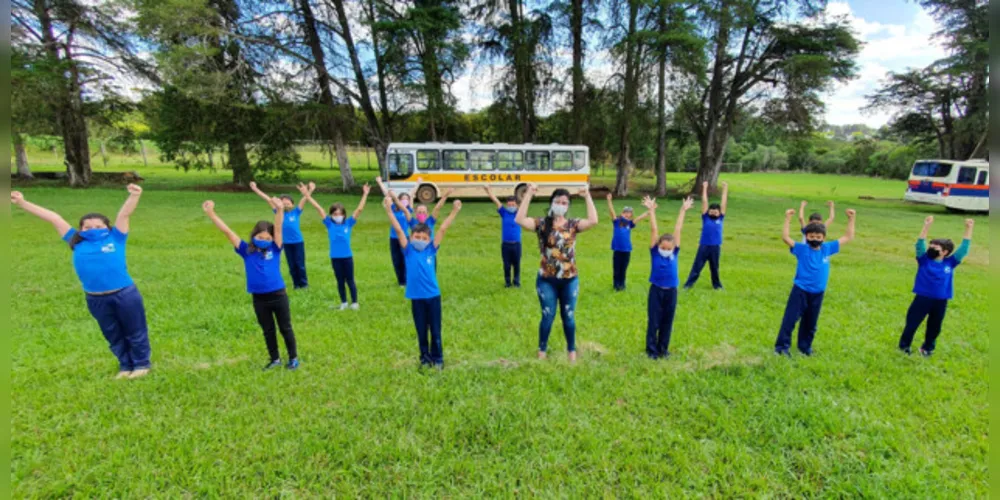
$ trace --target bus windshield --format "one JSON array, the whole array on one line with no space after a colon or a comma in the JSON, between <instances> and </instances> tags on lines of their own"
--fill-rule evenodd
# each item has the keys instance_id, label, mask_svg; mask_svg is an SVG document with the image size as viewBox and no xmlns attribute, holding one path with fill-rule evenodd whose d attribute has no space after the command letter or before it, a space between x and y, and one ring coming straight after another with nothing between
<instances>
[{"instance_id":1,"label":"bus windshield","mask_svg":"<svg viewBox=\"0 0 1000 500\"><path fill-rule=\"evenodd\" d=\"M923 161L915 163L911 175L925 177L948 177L950 174L952 169L952 165L948 163Z\"/></svg>"},{"instance_id":2,"label":"bus windshield","mask_svg":"<svg viewBox=\"0 0 1000 500\"><path fill-rule=\"evenodd\" d=\"M413 172L413 160L411 154L389 153L387 157L388 175L390 179L404 179L410 177Z\"/></svg>"}]
</instances>

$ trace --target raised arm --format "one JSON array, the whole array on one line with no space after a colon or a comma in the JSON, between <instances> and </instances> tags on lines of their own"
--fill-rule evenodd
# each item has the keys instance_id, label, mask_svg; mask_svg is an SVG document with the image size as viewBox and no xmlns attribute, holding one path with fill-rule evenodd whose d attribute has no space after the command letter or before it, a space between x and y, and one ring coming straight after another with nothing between
<instances>
[{"instance_id":1,"label":"raised arm","mask_svg":"<svg viewBox=\"0 0 1000 500\"><path fill-rule=\"evenodd\" d=\"M366 183L362 188L363 195L357 207L351 216L356 220L359 218L365 207L370 190L370 186Z\"/></svg>"},{"instance_id":2,"label":"raised arm","mask_svg":"<svg viewBox=\"0 0 1000 500\"><path fill-rule=\"evenodd\" d=\"M702 183L701 197L702 207L702 214L708 213L709 206L708 189L709 183L706 181Z\"/></svg>"},{"instance_id":3,"label":"raised arm","mask_svg":"<svg viewBox=\"0 0 1000 500\"><path fill-rule=\"evenodd\" d=\"M722 215L725 215L727 211L728 199L728 191L729 187L727 182L722 182L721 185L723 190L722 195L720 209Z\"/></svg>"},{"instance_id":4,"label":"raised arm","mask_svg":"<svg viewBox=\"0 0 1000 500\"><path fill-rule=\"evenodd\" d=\"M689 197L684 200L679 211L673 234L675 243L675 247L679 248L681 245L681 238L685 215L686 215L686 211L693 207L694 202L692 197Z\"/></svg>"},{"instance_id":5,"label":"raised arm","mask_svg":"<svg viewBox=\"0 0 1000 500\"><path fill-rule=\"evenodd\" d=\"M22 193L18 191L11 191L11 203L19 207L25 211L53 225L53 226L61 238L65 236L71 229L71 225L67 222L57 213L29 202L25 200Z\"/></svg>"},{"instance_id":6,"label":"raised arm","mask_svg":"<svg viewBox=\"0 0 1000 500\"><path fill-rule=\"evenodd\" d=\"M608 193L606 197L607 202L610 216L611 220L614 221L617 217L614 207L613 202L613 197L612 193Z\"/></svg>"},{"instance_id":7,"label":"raised arm","mask_svg":"<svg viewBox=\"0 0 1000 500\"><path fill-rule=\"evenodd\" d=\"M651 233L650 248L656 247L658 243L659 237L657 221L655 211L657 207L655 200L647 196L642 199L642 205L647 208L646 214L650 215Z\"/></svg>"},{"instance_id":8,"label":"raised arm","mask_svg":"<svg viewBox=\"0 0 1000 500\"><path fill-rule=\"evenodd\" d=\"M805 209L807 205L807 201L803 200L800 204L798 215L800 225L800 229L805 227Z\"/></svg>"},{"instance_id":9,"label":"raised arm","mask_svg":"<svg viewBox=\"0 0 1000 500\"><path fill-rule=\"evenodd\" d=\"M786 215L785 220L783 225L782 236L782 240L789 248L794 247L796 242L790 238L790 227L791 221L795 214L795 209L788 209L785 214ZM802 206L804 207L804 203Z\"/></svg>"},{"instance_id":10,"label":"raised arm","mask_svg":"<svg viewBox=\"0 0 1000 500\"><path fill-rule=\"evenodd\" d=\"M130 229L130 218L137 206L143 190L141 187L135 184L129 184L127 188L129 196L119 211L114 224L117 229L123 234L127 234Z\"/></svg>"},{"instance_id":11,"label":"raised arm","mask_svg":"<svg viewBox=\"0 0 1000 500\"><path fill-rule=\"evenodd\" d=\"M279 198L273 198L272 202L275 207L275 219L273 224L274 228L273 243L279 248L283 248L283 231L284 209L284 205Z\"/></svg>"},{"instance_id":12,"label":"raised arm","mask_svg":"<svg viewBox=\"0 0 1000 500\"><path fill-rule=\"evenodd\" d=\"M527 230L532 231L536 231L536 222L533 218L529 218L527 214L530 203L537 190L537 186L533 183L528 184L515 218L515 221L518 225Z\"/></svg>"},{"instance_id":13,"label":"raised arm","mask_svg":"<svg viewBox=\"0 0 1000 500\"><path fill-rule=\"evenodd\" d=\"M841 246L852 241L855 237L855 229L856 211L853 209L848 209L846 212L848 220L847 230L844 236L843 236L838 240Z\"/></svg>"},{"instance_id":14,"label":"raised arm","mask_svg":"<svg viewBox=\"0 0 1000 500\"><path fill-rule=\"evenodd\" d=\"M408 241L406 234L393 213L392 208L393 200L387 196L383 202L384 209L392 227L396 234L401 247L405 249L408 245Z\"/></svg>"},{"instance_id":15,"label":"raised arm","mask_svg":"<svg viewBox=\"0 0 1000 500\"><path fill-rule=\"evenodd\" d=\"M598 213L590 192L588 188L584 188L577 193L584 198L587 208L587 219L580 222L577 227L577 232L583 232L595 226L599 223Z\"/></svg>"},{"instance_id":16,"label":"raised arm","mask_svg":"<svg viewBox=\"0 0 1000 500\"><path fill-rule=\"evenodd\" d=\"M322 206L310 195L306 197L311 205L316 209L318 214L321 218L321 220L326 218L327 215Z\"/></svg>"},{"instance_id":17,"label":"raised arm","mask_svg":"<svg viewBox=\"0 0 1000 500\"><path fill-rule=\"evenodd\" d=\"M633 223L637 223L649 216L650 216L650 213L647 209L647 211L640 215L636 217L633 221Z\"/></svg>"},{"instance_id":18,"label":"raised arm","mask_svg":"<svg viewBox=\"0 0 1000 500\"><path fill-rule=\"evenodd\" d=\"M416 194L420 186L420 185L423 181L422 177L418 177L415 184L408 193L409 194L409 198L411 201L415 199Z\"/></svg>"},{"instance_id":19,"label":"raised arm","mask_svg":"<svg viewBox=\"0 0 1000 500\"><path fill-rule=\"evenodd\" d=\"M316 186L314 182L310 182L308 185L301 183L297 184L297 188L301 195L298 205L299 212L303 210L308 199L315 190Z\"/></svg>"},{"instance_id":20,"label":"raised arm","mask_svg":"<svg viewBox=\"0 0 1000 500\"><path fill-rule=\"evenodd\" d=\"M827 205L829 210L829 214L827 219L824 224L828 227L834 222L836 214L835 208L835 204L832 200L827 202Z\"/></svg>"},{"instance_id":21,"label":"raised arm","mask_svg":"<svg viewBox=\"0 0 1000 500\"><path fill-rule=\"evenodd\" d=\"M449 188L444 192L442 197L438 201L434 207L432 211L431 215L436 221L439 217L441 208L446 202L449 196L454 192L454 188Z\"/></svg>"},{"instance_id":22,"label":"raised arm","mask_svg":"<svg viewBox=\"0 0 1000 500\"><path fill-rule=\"evenodd\" d=\"M376 181L381 190L386 197L390 198L393 203L399 210L403 212L409 222L411 218L411 213L406 207L402 205L399 199L396 194L385 186L384 182L380 178L376 178ZM411 200L413 199L411 195Z\"/></svg>"},{"instance_id":23,"label":"raised arm","mask_svg":"<svg viewBox=\"0 0 1000 500\"><path fill-rule=\"evenodd\" d=\"M272 209L276 208L274 203L271 197L258 188L256 182L251 182L249 185L250 189L258 196L267 202ZM281 203L278 204L281 205Z\"/></svg>"},{"instance_id":24,"label":"raised arm","mask_svg":"<svg viewBox=\"0 0 1000 500\"><path fill-rule=\"evenodd\" d=\"M434 243L435 247L440 247L444 237L445 233L452 223L462 208L462 204L461 200L455 200L453 204L453 208L451 212L441 225L435 232L435 236Z\"/></svg>"},{"instance_id":25,"label":"raised arm","mask_svg":"<svg viewBox=\"0 0 1000 500\"><path fill-rule=\"evenodd\" d=\"M215 212L215 205L213 201L209 200L203 203L202 208L214 224L228 239L234 248L239 248L241 241L240 237L235 234Z\"/></svg>"},{"instance_id":26,"label":"raised arm","mask_svg":"<svg viewBox=\"0 0 1000 500\"><path fill-rule=\"evenodd\" d=\"M967 255L970 249L974 226L974 220L970 218L965 220L965 231L963 236L963 240L956 251L954 252L953 257L958 263L962 262Z\"/></svg>"},{"instance_id":27,"label":"raised arm","mask_svg":"<svg viewBox=\"0 0 1000 500\"><path fill-rule=\"evenodd\" d=\"M917 240L926 240L930 229L933 224L934 220L934 216L929 216L925 218L924 224L920 233Z\"/></svg>"},{"instance_id":28,"label":"raised arm","mask_svg":"<svg viewBox=\"0 0 1000 500\"><path fill-rule=\"evenodd\" d=\"M496 205L497 209L501 209L503 205L495 195L492 190L490 186L486 185L483 185L483 189L491 201Z\"/></svg>"}]
</instances>

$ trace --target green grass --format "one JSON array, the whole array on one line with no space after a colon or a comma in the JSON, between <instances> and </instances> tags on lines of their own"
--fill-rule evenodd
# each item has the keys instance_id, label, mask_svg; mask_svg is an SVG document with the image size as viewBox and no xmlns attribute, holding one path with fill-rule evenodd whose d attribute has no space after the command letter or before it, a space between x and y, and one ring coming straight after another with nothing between
<instances>
[{"instance_id":1,"label":"green grass","mask_svg":"<svg viewBox=\"0 0 1000 500\"><path fill-rule=\"evenodd\" d=\"M858 196L899 197L900 182L823 176L748 174L728 177L732 190L722 268L726 292L715 293L705 281L680 297L670 361L650 363L643 354L648 257L636 251L626 293L611 292L610 226L600 199L601 225L578 241L581 293L577 314L580 363L568 365L558 321L547 362L535 361L539 309L531 282L537 256L534 236L525 234L526 288L504 291L499 252L499 223L490 203L469 203L447 236L440 255L446 370L420 375L409 306L392 277L385 217L373 203L364 214L353 238L362 311L331 311L336 295L323 226L312 211L304 221L311 289L290 294L303 367L297 372L261 373L267 355L244 286L241 262L199 209L206 196L216 200L219 213L241 235L269 211L252 195L148 188L132 223L128 263L148 306L155 371L143 381L112 381L116 365L86 307L66 249L49 226L13 209L11 482L14 497L334 496L684 496L979 497L988 496L988 223L980 217L971 254L956 275L956 288L935 358L906 357L895 351L914 277L913 242L925 215L937 215L933 236L961 238L962 218L937 208L858 200ZM858 238L836 257L812 358L779 359L770 354L796 265L779 240L782 211L805 197L818 204L831 198L858 209ZM26 197L74 219L91 210L113 214L125 197L124 189L79 191L38 186L25 189ZM685 277L694 255L700 223L689 215L680 264ZM661 202L661 228L673 222L679 201ZM357 198L322 194L319 202L356 204ZM648 224L640 224L633 238L638 249L648 237ZM839 237L847 220L841 218L830 231Z\"/></svg>"}]
</instances>

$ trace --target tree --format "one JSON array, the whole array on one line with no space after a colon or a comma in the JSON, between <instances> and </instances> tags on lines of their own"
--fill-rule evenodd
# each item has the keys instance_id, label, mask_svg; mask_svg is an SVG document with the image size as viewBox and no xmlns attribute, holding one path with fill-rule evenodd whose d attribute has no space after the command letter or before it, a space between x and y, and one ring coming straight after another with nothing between
<instances>
[{"instance_id":1,"label":"tree","mask_svg":"<svg viewBox=\"0 0 1000 500\"><path fill-rule=\"evenodd\" d=\"M621 40L615 48L619 58L624 61L622 80L623 93L622 110L620 117L619 149L617 159L616 172L616 180L614 191L616 196L627 196L629 174L632 167L631 152L631 129L638 98L639 83L645 45L639 34L639 17L642 6L641 0L625 0L622 6L627 9L627 24Z\"/></svg>"},{"instance_id":2,"label":"tree","mask_svg":"<svg viewBox=\"0 0 1000 500\"><path fill-rule=\"evenodd\" d=\"M46 66L49 60L44 53L37 51L25 51L15 47L11 54L11 132L16 162L16 169L19 176L32 179L24 138L25 135L57 135L59 128L58 120L51 98L61 87L61 79L57 72Z\"/></svg>"}]
</instances>

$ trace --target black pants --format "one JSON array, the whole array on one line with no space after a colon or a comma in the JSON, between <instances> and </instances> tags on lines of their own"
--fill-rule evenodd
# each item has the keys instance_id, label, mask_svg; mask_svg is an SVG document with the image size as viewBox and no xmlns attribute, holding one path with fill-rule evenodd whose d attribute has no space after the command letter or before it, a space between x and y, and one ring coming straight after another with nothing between
<instances>
[{"instance_id":1,"label":"black pants","mask_svg":"<svg viewBox=\"0 0 1000 500\"><path fill-rule=\"evenodd\" d=\"M420 361L422 365L443 365L443 350L441 330L441 298L440 296L427 299L412 299L411 304L412 314L417 334L420 352Z\"/></svg>"},{"instance_id":2,"label":"black pants","mask_svg":"<svg viewBox=\"0 0 1000 500\"><path fill-rule=\"evenodd\" d=\"M280 356L276 334L275 323L276 319L288 353L289 359L297 359L296 341L291 323L291 313L287 294L284 289L275 292L264 294L253 294L253 304L257 319L262 329L269 355L272 361L279 360Z\"/></svg>"},{"instance_id":3,"label":"black pants","mask_svg":"<svg viewBox=\"0 0 1000 500\"><path fill-rule=\"evenodd\" d=\"M354 274L354 264L352 256L345 258L331 258L331 265L335 274L340 299L343 304L347 302L346 288L349 287L351 295L351 300L353 304L358 302L357 291Z\"/></svg>"},{"instance_id":4,"label":"black pants","mask_svg":"<svg viewBox=\"0 0 1000 500\"><path fill-rule=\"evenodd\" d=\"M631 252L615 251L613 253L613 281L614 289L618 291L626 289L626 280L627 270L630 262Z\"/></svg>"},{"instance_id":5,"label":"black pants","mask_svg":"<svg viewBox=\"0 0 1000 500\"><path fill-rule=\"evenodd\" d=\"M520 264L522 252L522 247L520 242L502 242L502 253L505 283L508 286L520 286ZM512 278L512 270L513 272L513 281Z\"/></svg>"},{"instance_id":6,"label":"black pants","mask_svg":"<svg viewBox=\"0 0 1000 500\"><path fill-rule=\"evenodd\" d=\"M908 310L906 318L906 324L899 341L899 349L910 349L916 331L926 317L927 323L924 343L921 348L928 352L933 352L936 346L936 340L940 334L948 303L948 299L937 299L916 295Z\"/></svg>"},{"instance_id":7,"label":"black pants","mask_svg":"<svg viewBox=\"0 0 1000 500\"><path fill-rule=\"evenodd\" d=\"M308 286L308 282L306 270L306 265L305 248L304 243L285 243L282 250L285 254L286 260L293 282L294 288L304 288Z\"/></svg>"},{"instance_id":8,"label":"black pants","mask_svg":"<svg viewBox=\"0 0 1000 500\"><path fill-rule=\"evenodd\" d=\"M797 286L793 286L788 301L779 333L775 345L775 352L783 352L789 350L791 343L791 336L796 324L800 320L797 345L800 352L808 355L812 353L811 347L817 328L818 319L820 315L825 292L811 293L805 291Z\"/></svg>"},{"instance_id":9,"label":"black pants","mask_svg":"<svg viewBox=\"0 0 1000 500\"><path fill-rule=\"evenodd\" d=\"M684 286L687 288L693 286L697 281L706 263L709 265L714 289L722 288L719 272L719 268L721 252L721 246L717 245L700 245L698 250L688 278Z\"/></svg>"},{"instance_id":10,"label":"black pants","mask_svg":"<svg viewBox=\"0 0 1000 500\"><path fill-rule=\"evenodd\" d=\"M650 284L647 306L647 319L646 352L649 357L656 358L669 356L669 347L677 303L677 288L666 289Z\"/></svg>"},{"instance_id":11,"label":"black pants","mask_svg":"<svg viewBox=\"0 0 1000 500\"><path fill-rule=\"evenodd\" d=\"M406 265L403 251L398 239L392 238L390 241L390 248L393 266L397 282L401 286L406 286Z\"/></svg>"}]
</instances>

